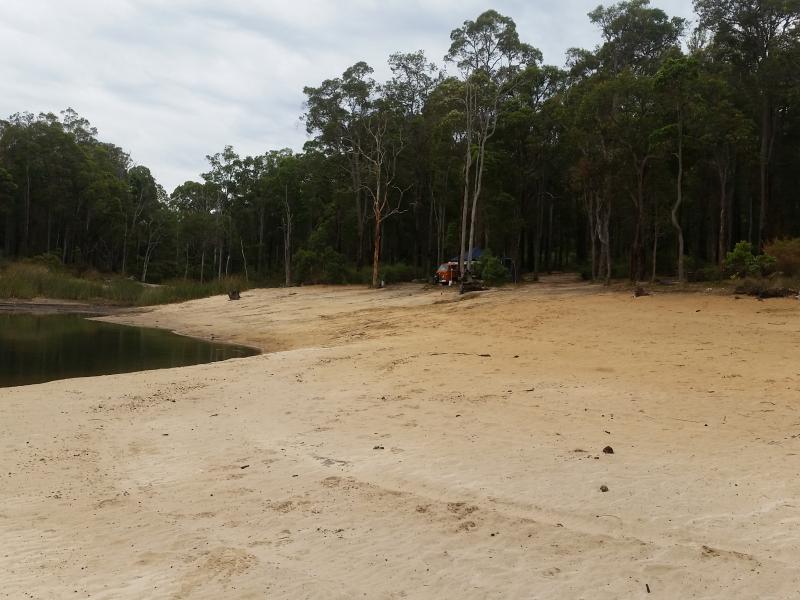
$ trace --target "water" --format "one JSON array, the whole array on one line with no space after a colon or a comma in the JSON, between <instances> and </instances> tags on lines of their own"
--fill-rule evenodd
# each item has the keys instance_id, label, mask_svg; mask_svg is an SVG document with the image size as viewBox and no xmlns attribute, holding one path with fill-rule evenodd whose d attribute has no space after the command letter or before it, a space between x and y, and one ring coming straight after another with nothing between
<instances>
[{"instance_id":1,"label":"water","mask_svg":"<svg viewBox=\"0 0 800 600\"><path fill-rule=\"evenodd\" d=\"M68 378L130 372L207 363L257 354L255 350L245 347L208 342L178 335L164 330L125 326L88 320L74 315L50 315L0 314L0 387L24 385Z\"/></svg>"}]
</instances>

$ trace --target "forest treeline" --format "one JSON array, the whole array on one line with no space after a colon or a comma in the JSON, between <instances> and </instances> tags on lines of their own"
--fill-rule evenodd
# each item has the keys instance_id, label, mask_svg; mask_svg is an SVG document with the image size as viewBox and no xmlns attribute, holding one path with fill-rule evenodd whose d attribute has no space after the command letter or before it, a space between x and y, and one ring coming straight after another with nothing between
<instances>
[{"instance_id":1,"label":"forest treeline","mask_svg":"<svg viewBox=\"0 0 800 600\"><path fill-rule=\"evenodd\" d=\"M468 267L473 248L490 249L529 273L577 267L595 280L621 276L643 281L662 273L682 279L717 276L728 252L742 239L759 252L770 241L800 234L800 0L695 0L696 17L691 23L668 15L645 0L632 0L595 9L587 16L602 35L597 48L568 50L564 68L542 64L542 53L520 36L512 19L490 10L452 30L450 49L440 66L420 51L390 55L391 79L378 83L369 64L358 62L339 75L305 88L304 123L310 136L301 153L279 148L257 156L239 156L232 146L208 157L207 172L167 193L144 165L134 165L125 150L100 140L88 121L69 109L59 115L18 113L0 123L0 245L4 258L56 255L62 262L131 275L145 282L184 277L208 281L235 273L266 282L377 281L430 275L433 266L459 254Z\"/></svg>"}]
</instances>

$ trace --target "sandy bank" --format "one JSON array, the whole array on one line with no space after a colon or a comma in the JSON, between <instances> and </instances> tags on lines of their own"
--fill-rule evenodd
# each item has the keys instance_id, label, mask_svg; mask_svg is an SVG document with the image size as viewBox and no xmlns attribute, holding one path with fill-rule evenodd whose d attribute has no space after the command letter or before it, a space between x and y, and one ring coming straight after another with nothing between
<instances>
[{"instance_id":1,"label":"sandy bank","mask_svg":"<svg viewBox=\"0 0 800 600\"><path fill-rule=\"evenodd\" d=\"M239 303L217 297L109 318L260 347L273 353L245 359L181 369L72 380L0 391L0 598L188 598L794 598L800 589L800 478L800 304L795 300L758 301L721 296L673 294L637 299L570 281L496 292L460 301L449 291L402 287L375 292L350 287L249 291Z\"/></svg>"}]
</instances>

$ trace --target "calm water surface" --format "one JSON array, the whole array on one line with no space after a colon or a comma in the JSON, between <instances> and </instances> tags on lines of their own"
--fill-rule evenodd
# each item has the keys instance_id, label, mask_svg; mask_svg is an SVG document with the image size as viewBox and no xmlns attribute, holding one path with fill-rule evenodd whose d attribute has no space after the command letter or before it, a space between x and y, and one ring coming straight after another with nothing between
<instances>
[{"instance_id":1,"label":"calm water surface","mask_svg":"<svg viewBox=\"0 0 800 600\"><path fill-rule=\"evenodd\" d=\"M162 330L125 326L88 320L75 315L38 315L0 314L0 387L15 386L68 378L148 370L192 365L255 355L257 351L245 347L207 342L178 335Z\"/></svg>"}]
</instances>

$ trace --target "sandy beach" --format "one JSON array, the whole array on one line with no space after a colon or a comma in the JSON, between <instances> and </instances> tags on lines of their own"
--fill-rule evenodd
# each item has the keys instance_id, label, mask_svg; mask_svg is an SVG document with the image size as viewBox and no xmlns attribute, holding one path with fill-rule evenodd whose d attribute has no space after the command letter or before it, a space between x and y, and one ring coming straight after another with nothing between
<instances>
[{"instance_id":1,"label":"sandy beach","mask_svg":"<svg viewBox=\"0 0 800 600\"><path fill-rule=\"evenodd\" d=\"M439 599L800 598L800 302L794 299L759 300L708 293L667 293L641 298L564 278L545 283L458 297L454 290L407 285L376 291L359 288L313 287L248 291L238 303L218 297L102 318L115 322L162 327L189 335L259 347L263 355L195 367L70 380L0 390L0 598L188 599L201 598Z\"/></svg>"}]
</instances>

